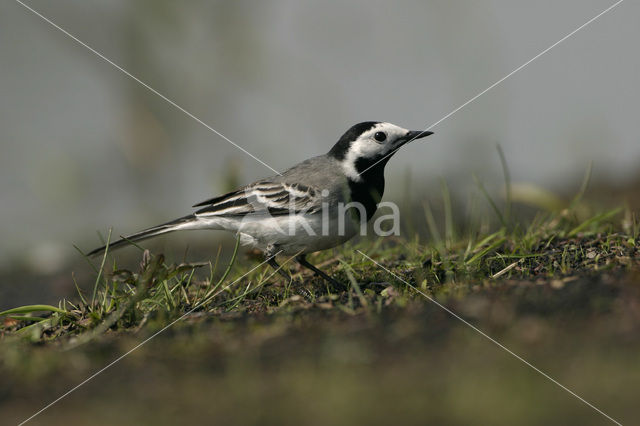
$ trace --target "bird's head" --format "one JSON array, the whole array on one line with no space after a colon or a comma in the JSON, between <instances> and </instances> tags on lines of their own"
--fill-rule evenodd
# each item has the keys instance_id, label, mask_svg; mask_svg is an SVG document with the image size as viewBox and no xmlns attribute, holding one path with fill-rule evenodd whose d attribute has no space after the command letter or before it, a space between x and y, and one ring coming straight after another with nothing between
<instances>
[{"instance_id":1,"label":"bird's head","mask_svg":"<svg viewBox=\"0 0 640 426\"><path fill-rule=\"evenodd\" d=\"M345 172L351 180L361 181L364 174L373 169L382 170L391 156L403 145L415 139L422 138L434 133L429 131L411 131L390 123L369 121L356 124L344 133L328 154L330 156L341 162Z\"/></svg>"}]
</instances>

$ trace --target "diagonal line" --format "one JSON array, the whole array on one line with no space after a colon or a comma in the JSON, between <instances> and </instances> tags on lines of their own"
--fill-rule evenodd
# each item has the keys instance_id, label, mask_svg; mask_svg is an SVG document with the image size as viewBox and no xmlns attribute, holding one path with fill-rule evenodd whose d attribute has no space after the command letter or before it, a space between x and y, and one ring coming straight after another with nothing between
<instances>
[{"instance_id":1,"label":"diagonal line","mask_svg":"<svg viewBox=\"0 0 640 426\"><path fill-rule=\"evenodd\" d=\"M217 295L224 291L258 268L262 266L282 251L279 251L241 276L231 283L220 290L212 296L206 299L187 312L135 346L131 349L114 360L57 398L53 401L42 408L26 419L19 423L19 426L23 425L31 420L69 395L99 375L123 359L178 322L182 320L204 304L210 300L214 299ZM284 266L290 259L283 263Z\"/></svg>"},{"instance_id":2,"label":"diagonal line","mask_svg":"<svg viewBox=\"0 0 640 426\"><path fill-rule=\"evenodd\" d=\"M87 44L83 42L73 35L53 22L49 19L20 0L14 0L18 3L69 37L73 40L93 53L126 75L185 114L203 126L257 161L277 174L281 176L281 173L243 148L184 108L129 72Z\"/></svg>"},{"instance_id":3,"label":"diagonal line","mask_svg":"<svg viewBox=\"0 0 640 426\"><path fill-rule=\"evenodd\" d=\"M391 271L387 268L364 253L360 250L356 250L363 256L378 266L397 279L401 281L416 292L423 296L451 315L511 355L541 375L590 407L615 424L622 426L620 423L592 404L535 366L503 345L493 338L448 308L414 286Z\"/></svg>"},{"instance_id":4,"label":"diagonal line","mask_svg":"<svg viewBox=\"0 0 640 426\"><path fill-rule=\"evenodd\" d=\"M625 0L618 0L618 1L574 30L521 65L485 89L474 96L434 123L424 129L423 133L426 131L430 130L456 113L515 74L575 34L613 9L623 2ZM361 175L382 161L395 153L400 148L400 146L358 174ZM415 137L407 142L408 143L416 139L418 137Z\"/></svg>"}]
</instances>

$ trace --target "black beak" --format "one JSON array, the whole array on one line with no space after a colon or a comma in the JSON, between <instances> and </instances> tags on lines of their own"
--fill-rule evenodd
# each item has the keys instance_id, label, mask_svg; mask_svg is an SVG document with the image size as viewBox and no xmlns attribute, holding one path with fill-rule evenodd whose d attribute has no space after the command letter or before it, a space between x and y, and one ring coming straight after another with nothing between
<instances>
[{"instance_id":1,"label":"black beak","mask_svg":"<svg viewBox=\"0 0 640 426\"><path fill-rule=\"evenodd\" d=\"M421 138L426 137L433 134L433 132L424 130L420 131L409 131L404 138L406 142L405 143L413 140Z\"/></svg>"}]
</instances>

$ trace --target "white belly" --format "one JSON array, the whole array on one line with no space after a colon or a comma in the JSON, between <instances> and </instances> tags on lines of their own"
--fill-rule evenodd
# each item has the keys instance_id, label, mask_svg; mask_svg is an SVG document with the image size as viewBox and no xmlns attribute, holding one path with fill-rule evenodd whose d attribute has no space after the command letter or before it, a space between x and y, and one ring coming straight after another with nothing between
<instances>
[{"instance_id":1,"label":"white belly","mask_svg":"<svg viewBox=\"0 0 640 426\"><path fill-rule=\"evenodd\" d=\"M341 228L336 218L326 218L323 223L321 215L304 216L300 215L286 215L288 216L255 217L247 216L242 219L219 217L211 221L211 228L223 229L237 233L241 239L241 244L264 251L272 247L283 254L288 255L309 253L334 247L343 243L353 237L357 232L357 227L351 222L347 220Z\"/></svg>"}]
</instances>

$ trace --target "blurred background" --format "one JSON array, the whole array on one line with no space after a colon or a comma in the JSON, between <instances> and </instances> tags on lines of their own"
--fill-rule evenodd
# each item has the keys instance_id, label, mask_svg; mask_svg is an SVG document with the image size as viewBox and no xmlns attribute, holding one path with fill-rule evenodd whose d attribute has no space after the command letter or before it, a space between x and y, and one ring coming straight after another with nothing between
<instances>
[{"instance_id":1,"label":"blurred background","mask_svg":"<svg viewBox=\"0 0 640 426\"><path fill-rule=\"evenodd\" d=\"M363 120L383 120L416 130L430 125L612 4L603 0L540 1L510 0L348 1L303 2L283 0L273 1L48 1L31 0L29 5L277 170L282 170L301 160L326 152L349 126ZM5 293L17 285L9 279L16 268L38 275L59 272L79 257L72 245L88 250L101 243L95 231L120 235L188 213L192 204L236 186L273 173L14 1L0 3L0 178L2 234L0 241L0 274ZM495 146L501 144L515 180L562 193L574 193L590 161L594 161L593 181L616 187L638 181L640 142L637 128L640 73L638 3L626 2L433 129L437 135L401 150L387 168L387 199L400 199L408 186L427 197L443 177L454 192L464 194L473 184L474 172L494 190L502 184L502 173ZM189 241L211 241L220 235L189 236ZM186 243L175 249L183 253Z\"/></svg>"},{"instance_id":2,"label":"blurred background","mask_svg":"<svg viewBox=\"0 0 640 426\"><path fill-rule=\"evenodd\" d=\"M304 1L28 0L27 4L278 171L327 150L351 124L366 120L388 121L413 130L428 127L614 3L610 0L539 0ZM36 424L173 424L177 423L270 424L603 424L604 418L424 300L369 316L292 307L280 314L234 312L196 316L183 321L35 420ZM96 276L73 245L88 252L113 228L114 238L189 213L191 204L274 173L13 0L0 1L0 309L77 297L72 272L80 287L91 288ZM439 221L445 194L440 183L446 180L458 218L478 192L474 175L498 201L505 182L496 145L502 146L514 184L525 183L554 202L576 194L589 164L593 163L590 192L614 207L628 202L640 209L640 134L638 127L640 88L640 4L626 1L434 128L435 135L402 149L388 165L385 199L401 202L402 221L424 220L423 202L429 201ZM490 286L462 300L450 298L446 305L620 421L637 417L639 274L622 277L604 272L552 288L538 282ZM17 423L141 342L163 318L152 319L145 327L120 333L109 332L79 350L61 351L57 343L18 345L0 343L0 410L7 421ZM221 233L200 232L169 236L144 244L178 263L186 253L189 261L211 260L224 243L220 265L225 265L234 237ZM139 251L127 247L114 256L119 268L140 261ZM415 231L404 223L404 237Z\"/></svg>"}]
</instances>

